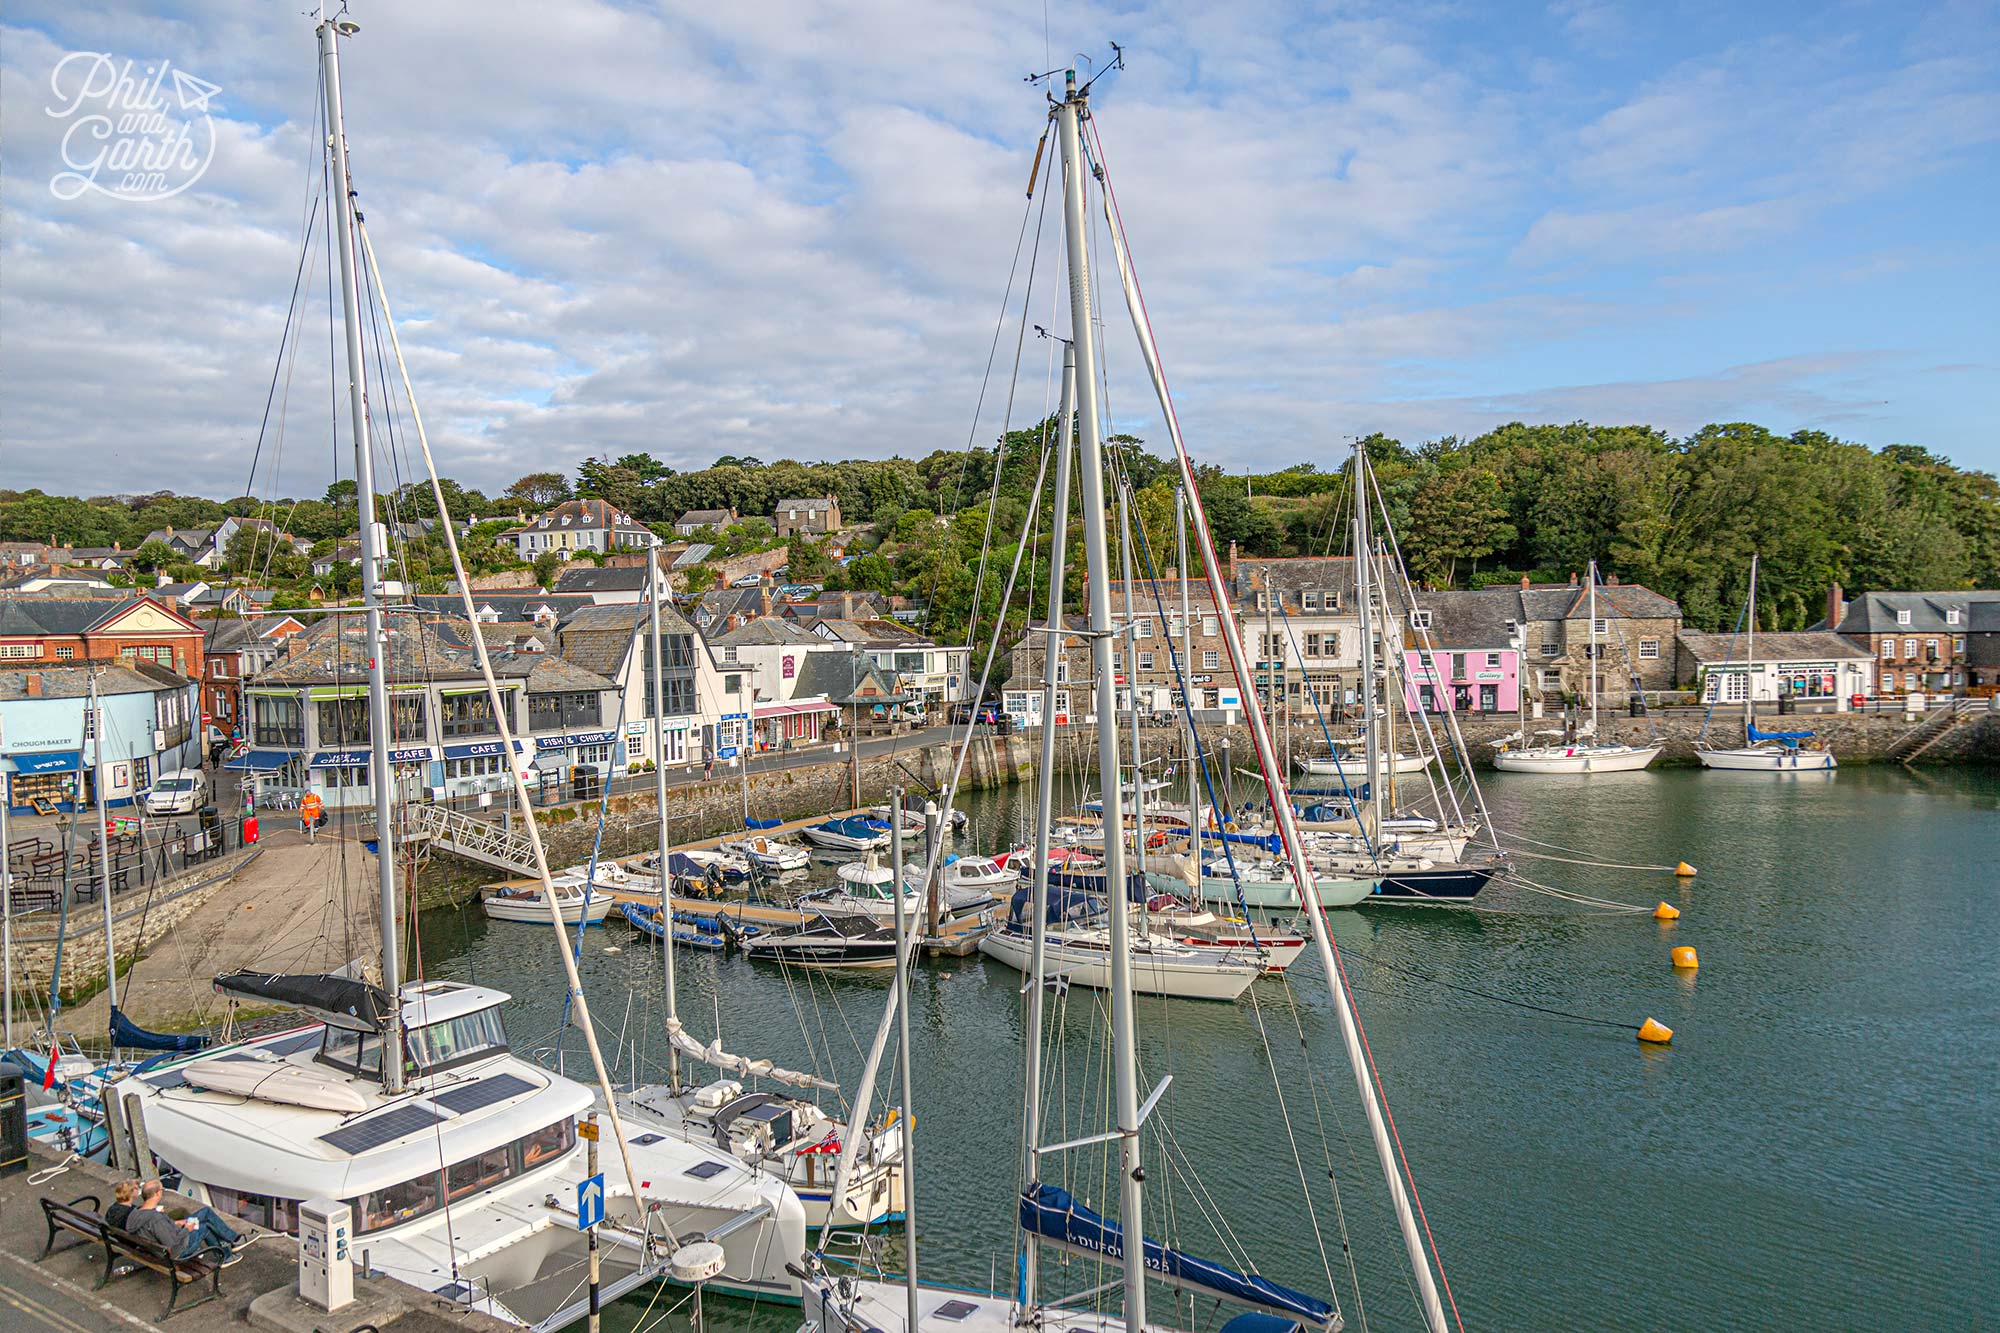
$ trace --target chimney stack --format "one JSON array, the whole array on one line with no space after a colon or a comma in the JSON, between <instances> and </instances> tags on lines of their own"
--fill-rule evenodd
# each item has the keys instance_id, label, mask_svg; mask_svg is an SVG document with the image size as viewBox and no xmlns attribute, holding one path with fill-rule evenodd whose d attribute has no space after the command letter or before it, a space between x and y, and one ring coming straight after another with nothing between
<instances>
[{"instance_id":1,"label":"chimney stack","mask_svg":"<svg viewBox=\"0 0 2000 1333\"><path fill-rule=\"evenodd\" d=\"M1604 577L1604 584L1608 587L1619 587L1619 577L1615 574L1609 574Z\"/></svg>"},{"instance_id":2,"label":"chimney stack","mask_svg":"<svg viewBox=\"0 0 2000 1333\"><path fill-rule=\"evenodd\" d=\"M1569 586L1574 587L1579 586L1579 577L1577 573L1573 571L1569 576Z\"/></svg>"},{"instance_id":3,"label":"chimney stack","mask_svg":"<svg viewBox=\"0 0 2000 1333\"><path fill-rule=\"evenodd\" d=\"M760 598L761 615L768 618L772 612L772 580L769 574L765 574L761 579L759 592Z\"/></svg>"},{"instance_id":4,"label":"chimney stack","mask_svg":"<svg viewBox=\"0 0 2000 1333\"><path fill-rule=\"evenodd\" d=\"M1233 538L1230 543L1227 561L1224 572L1225 576L1225 583L1233 588L1238 551L1238 543Z\"/></svg>"},{"instance_id":5,"label":"chimney stack","mask_svg":"<svg viewBox=\"0 0 2000 1333\"><path fill-rule=\"evenodd\" d=\"M1520 580L1520 585L1521 589L1526 590L1530 589L1531 585L1530 577L1524 573Z\"/></svg>"},{"instance_id":6,"label":"chimney stack","mask_svg":"<svg viewBox=\"0 0 2000 1333\"><path fill-rule=\"evenodd\" d=\"M1825 619L1828 631L1838 630L1840 623L1844 618L1845 600L1842 586L1836 581L1831 584L1827 596Z\"/></svg>"},{"instance_id":7,"label":"chimney stack","mask_svg":"<svg viewBox=\"0 0 2000 1333\"><path fill-rule=\"evenodd\" d=\"M843 590L840 595L841 619L850 621L854 619L854 600L852 592Z\"/></svg>"}]
</instances>

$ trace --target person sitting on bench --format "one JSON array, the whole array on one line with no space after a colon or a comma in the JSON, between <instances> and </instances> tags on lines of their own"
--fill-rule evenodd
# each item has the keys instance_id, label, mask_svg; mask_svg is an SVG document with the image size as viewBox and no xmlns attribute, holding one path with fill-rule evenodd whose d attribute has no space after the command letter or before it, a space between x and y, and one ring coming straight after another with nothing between
<instances>
[{"instance_id":1,"label":"person sitting on bench","mask_svg":"<svg viewBox=\"0 0 2000 1333\"><path fill-rule=\"evenodd\" d=\"M104 1212L104 1220L109 1227L121 1230L126 1229L140 1192L140 1183L136 1180L120 1180L115 1186L113 1204Z\"/></svg>"},{"instance_id":2,"label":"person sitting on bench","mask_svg":"<svg viewBox=\"0 0 2000 1333\"><path fill-rule=\"evenodd\" d=\"M232 1250L241 1249L249 1241L226 1224L213 1209L205 1206L198 1209L186 1219L177 1222L167 1216L162 1208L162 1188L158 1181L149 1181L142 1188L140 1206L133 1211L125 1229L133 1234L162 1245L175 1259L188 1259L208 1247L219 1246Z\"/></svg>"}]
</instances>

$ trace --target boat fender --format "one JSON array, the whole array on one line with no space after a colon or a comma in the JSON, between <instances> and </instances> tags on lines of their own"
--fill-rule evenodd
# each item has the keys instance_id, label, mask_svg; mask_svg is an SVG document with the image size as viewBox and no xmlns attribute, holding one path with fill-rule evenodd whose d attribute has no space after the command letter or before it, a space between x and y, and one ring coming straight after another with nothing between
<instances>
[{"instance_id":1,"label":"boat fender","mask_svg":"<svg viewBox=\"0 0 2000 1333\"><path fill-rule=\"evenodd\" d=\"M1644 1022L1638 1030L1638 1040L1645 1043L1662 1044L1670 1043L1673 1035L1673 1030L1649 1017Z\"/></svg>"},{"instance_id":2,"label":"boat fender","mask_svg":"<svg viewBox=\"0 0 2000 1333\"><path fill-rule=\"evenodd\" d=\"M1694 878L1697 874L1696 868L1684 861L1680 861L1673 872L1677 878Z\"/></svg>"},{"instance_id":3,"label":"boat fender","mask_svg":"<svg viewBox=\"0 0 2000 1333\"><path fill-rule=\"evenodd\" d=\"M1678 946L1671 950L1671 963L1674 968L1682 970L1693 970L1699 967L1698 957L1695 949L1691 946Z\"/></svg>"},{"instance_id":4,"label":"boat fender","mask_svg":"<svg viewBox=\"0 0 2000 1333\"><path fill-rule=\"evenodd\" d=\"M1655 919L1664 922L1677 921L1681 915L1680 910L1663 901L1657 905L1652 914Z\"/></svg>"}]
</instances>

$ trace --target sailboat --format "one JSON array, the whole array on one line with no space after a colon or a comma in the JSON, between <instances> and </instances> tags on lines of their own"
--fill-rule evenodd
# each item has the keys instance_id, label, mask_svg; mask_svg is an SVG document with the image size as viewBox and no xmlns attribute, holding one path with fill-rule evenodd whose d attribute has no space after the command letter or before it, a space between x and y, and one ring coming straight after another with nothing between
<instances>
[{"instance_id":1,"label":"sailboat","mask_svg":"<svg viewBox=\"0 0 2000 1333\"><path fill-rule=\"evenodd\" d=\"M1838 768L1835 756L1808 731L1764 732L1757 727L1755 718L1756 674L1755 656L1756 594L1759 559L1754 553L1750 564L1745 659L1743 667L1745 744L1734 748L1715 747L1698 738L1695 749L1704 768L1724 770L1774 772L1829 772Z\"/></svg>"},{"instance_id":2,"label":"sailboat","mask_svg":"<svg viewBox=\"0 0 2000 1333\"><path fill-rule=\"evenodd\" d=\"M1588 677L1589 720L1584 739L1576 743L1528 744L1520 731L1500 742L1493 759L1496 768L1509 772L1559 774L1626 772L1642 770L1651 764L1665 748L1658 741L1642 746L1597 740L1601 651L1596 604L1598 584L1597 566L1593 559L1588 568L1588 614L1590 634L1586 672Z\"/></svg>"},{"instance_id":3,"label":"sailboat","mask_svg":"<svg viewBox=\"0 0 2000 1333\"><path fill-rule=\"evenodd\" d=\"M1340 1329L1343 1319L1332 1302L1259 1276L1247 1258L1236 1267L1192 1255L1145 1234L1147 1182L1141 1130L1168 1090L1171 1076L1141 1102L1132 984L1132 947L1123 892L1108 895L1113 1125L1109 1132L1045 1146L1041 1141L1043 1015L1048 912L1047 834L1051 784L1046 779L1053 729L1046 729L1028 984L1023 989L1027 1075L1024 1097L1023 1186L1016 1204L1022 1247L1019 1289L1010 1296L942 1289L920 1282L913 1245L904 1282L896 1283L834 1273L820 1255L809 1256L804 1305L809 1327L821 1333L863 1333L900 1328L903 1333L1009 1333L1020 1328L1138 1333L1157 1327L1148 1318L1148 1282L1166 1282L1196 1302L1224 1304L1247 1311L1223 1326L1241 1333ZM1059 135L1073 350L1066 360L1063 422L1074 400L1080 433L1085 558L1088 563L1096 717L1115 716L1109 601L1101 571L1107 571L1096 353L1083 193L1086 179L1081 130L1088 94L1066 70L1064 97L1051 108ZM1413 1269L1427 1328L1439 1333L1446 1327L1442 1304L1386 1127L1322 914L1301 871L1297 901L1305 906ZM1122 1291L1122 1309L1092 1310L1046 1299L1041 1283L1044 1250L1071 1252L1113 1267L1114 1278L1076 1298ZM1061 1153L1093 1144L1116 1144L1115 1220L1048 1179ZM1107 222L1130 309L1187 485L1195 481L1124 249L1122 232L1107 205ZM1287 848L1297 853L1298 843L1276 750L1259 709L1245 712ZM1098 728L1098 770L1106 781L1105 823L1123 825L1115 728ZM1233 623L1225 621L1224 642L1239 686L1247 690L1249 663ZM1223 602L1212 539L1197 501L1194 518L1218 604ZM1112 837L1105 845L1106 873L1113 885L1125 882L1123 841ZM1046 633L1061 633L1061 616L1053 615ZM1059 470L1058 496L1066 494L1066 472ZM1061 586L1052 560L1051 587Z\"/></svg>"},{"instance_id":4,"label":"sailboat","mask_svg":"<svg viewBox=\"0 0 2000 1333\"><path fill-rule=\"evenodd\" d=\"M720 1270L709 1287L762 1298L796 1298L799 1286L784 1264L805 1240L804 1208L788 1186L722 1150L659 1135L627 1140L566 936L547 899L571 998L571 1019L591 1054L596 1091L512 1053L500 1011L510 997L497 989L442 980L403 982L399 947L396 796L389 753L387 652L368 654L369 743L379 895L381 985L342 974L226 974L216 980L222 993L300 1011L305 1025L171 1062L133 1079L147 1139L160 1164L195 1199L274 1230L295 1231L300 1202L324 1197L349 1202L355 1243L377 1271L512 1324L557 1329L585 1312L575 1276L587 1241L568 1205L590 1174L581 1121L602 1112L617 1168L604 1175L610 1279L589 1303L661 1278ZM342 290L367 642L385 643L383 576L365 381L359 251L365 254L398 368L404 359L350 182L340 98L338 43L359 29L344 16L316 19ZM403 383L468 620L474 611L462 563L406 370ZM470 640L505 747L514 741L484 640ZM552 888L539 831L530 819L526 828L545 896ZM530 808L525 780L512 772L520 808Z\"/></svg>"}]
</instances>

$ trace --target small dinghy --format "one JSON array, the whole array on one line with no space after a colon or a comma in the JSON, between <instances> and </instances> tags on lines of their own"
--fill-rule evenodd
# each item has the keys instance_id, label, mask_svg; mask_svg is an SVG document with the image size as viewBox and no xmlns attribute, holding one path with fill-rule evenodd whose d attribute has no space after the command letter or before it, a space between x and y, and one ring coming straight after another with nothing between
<instances>
[{"instance_id":1,"label":"small dinghy","mask_svg":"<svg viewBox=\"0 0 2000 1333\"><path fill-rule=\"evenodd\" d=\"M721 844L723 850L744 858L750 865L763 872L781 874L807 869L811 862L810 853L804 848L762 836L758 836Z\"/></svg>"},{"instance_id":2,"label":"small dinghy","mask_svg":"<svg viewBox=\"0 0 2000 1333\"><path fill-rule=\"evenodd\" d=\"M673 940L676 945L714 952L723 952L738 946L742 940L759 933L758 926L741 923L721 913L695 913L676 911L673 918ZM655 939L659 939L663 932L660 909L638 904L623 904L619 910L629 925Z\"/></svg>"},{"instance_id":3,"label":"small dinghy","mask_svg":"<svg viewBox=\"0 0 2000 1333\"><path fill-rule=\"evenodd\" d=\"M242 1054L189 1063L181 1071L187 1084L208 1091L240 1095L272 1103L352 1114L369 1109L369 1104L346 1074L287 1063L267 1053L253 1050Z\"/></svg>"}]
</instances>

